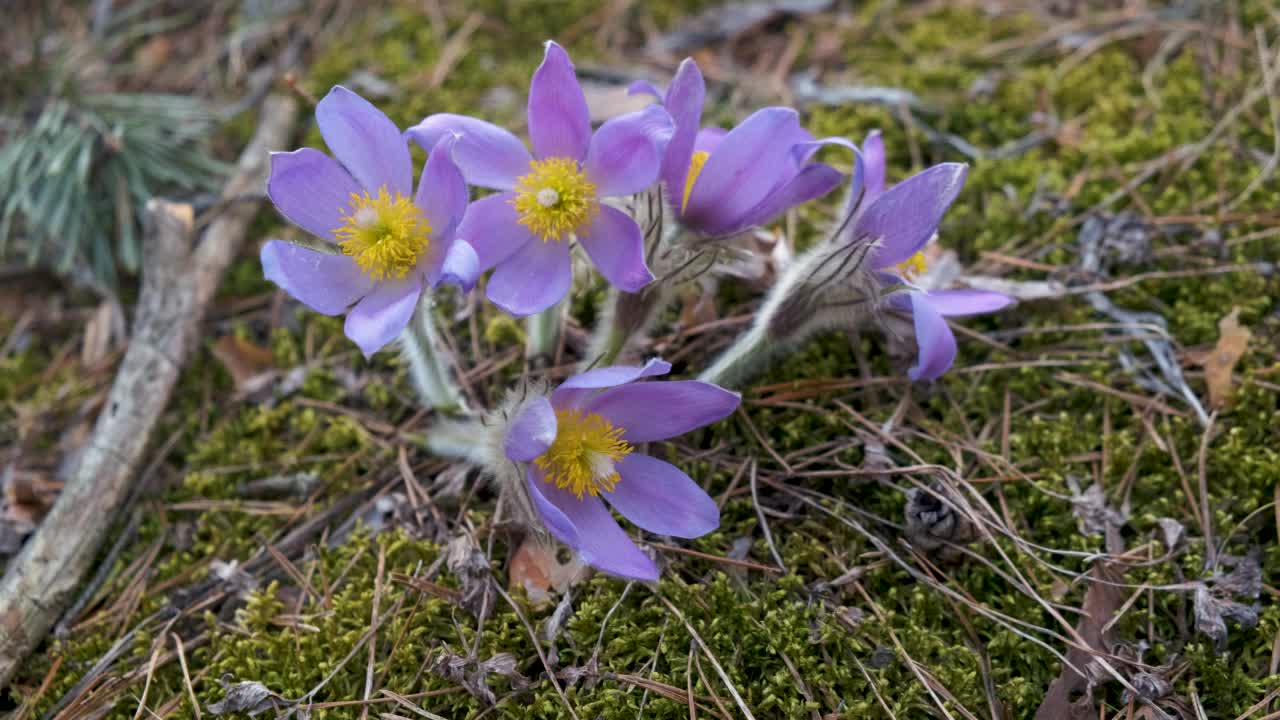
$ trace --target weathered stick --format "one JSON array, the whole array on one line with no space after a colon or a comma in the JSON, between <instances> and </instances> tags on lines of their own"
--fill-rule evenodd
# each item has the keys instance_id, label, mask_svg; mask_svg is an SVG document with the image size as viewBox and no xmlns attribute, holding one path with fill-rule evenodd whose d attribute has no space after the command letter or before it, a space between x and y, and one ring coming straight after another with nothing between
<instances>
[{"instance_id":1,"label":"weathered stick","mask_svg":"<svg viewBox=\"0 0 1280 720\"><path fill-rule=\"evenodd\" d=\"M202 318L225 270L238 251L259 203L232 202L207 228L202 242L192 250L194 218L191 206L155 199L147 204L148 220L141 288L132 339L81 460L51 510L0 581L0 687L6 685L63 612L93 562L134 481L150 437L170 397L184 361L197 344ZM257 131L222 192L223 201L261 191L266 183L269 150L284 146L295 121L296 107L292 99L272 96L264 101Z\"/></svg>"}]
</instances>

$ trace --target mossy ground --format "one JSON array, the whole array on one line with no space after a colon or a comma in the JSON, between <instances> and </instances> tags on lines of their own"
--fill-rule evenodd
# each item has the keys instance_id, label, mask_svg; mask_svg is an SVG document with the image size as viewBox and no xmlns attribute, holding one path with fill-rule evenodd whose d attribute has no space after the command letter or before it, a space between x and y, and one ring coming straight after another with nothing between
<instances>
[{"instance_id":1,"label":"mossy ground","mask_svg":"<svg viewBox=\"0 0 1280 720\"><path fill-rule=\"evenodd\" d=\"M258 681L286 698L300 698L332 673L315 703L361 699L371 667L376 688L423 697L422 706L449 718L492 716L482 701L428 666L446 653L480 660L511 652L531 686L498 674L487 677L502 717L566 717L565 701L583 718L686 717L692 712L679 694L692 689L699 714L738 713L712 656L756 717L938 717L936 693L950 711L1029 719L1062 666L1053 653L915 578L887 559L855 522L908 557L891 522L902 517L906 476L890 482L804 477L788 481L816 506L767 483L758 487L777 551L789 572L781 577L672 552L663 582L648 589L598 575L572 591L571 612L552 641L542 632L555 609L514 598L559 668L592 668L559 696L520 617L500 596L483 624L449 596L415 589L397 579L438 565L444 552L433 526L354 531L332 544L317 536L293 568L265 565L270 576L235 613L196 612L166 631L181 631L197 699L205 709L224 694L219 677ZM732 419L682 440L678 461L716 496L733 486L720 529L687 547L724 557L745 537L750 562L775 565L755 504L734 476L751 459L765 481L784 480L775 453L795 464L812 447L834 441L845 447L805 470L860 466L865 419L883 425L910 396L894 432L905 448L968 479L1015 478L976 486L1008 512L1010 528L1041 548L1100 552L1103 539L1079 533L1067 479L1103 483L1113 500L1131 483L1125 540L1134 548L1158 537L1158 518L1175 518L1190 528L1190 547L1174 561L1129 570L1127 582L1162 586L1203 577L1205 549L1182 478L1196 484L1203 428L1176 398L1160 398L1179 412L1157 412L1125 398L1140 394L1088 303L1067 297L964 323L985 339L963 339L957 367L994 366L953 373L932 388L899 382L806 394L814 382L854 377L863 361L876 376L901 376L877 340L823 336L760 382L776 389L745 393L749 423ZM1150 162L1203 139L1260 78L1252 28L1277 41L1264 2L1241 2L1236 35L1195 31L1157 64L1153 56L1169 29L1080 51L1036 41L1055 27L1032 13L872 2L835 26L844 80L910 89L936 110L915 123L879 106L808 107L805 119L815 134L860 138L873 127L884 130L892 181L934 161L966 159L935 133L947 133L983 150L943 228L943 237L970 265L1011 278L1076 280L1078 222ZM206 351L186 370L161 436L177 435L164 488L143 501L144 518L84 626L41 650L10 693L38 714L51 709L130 626L176 602L172 590L208 576L212 560L244 562L304 519L352 495L398 484L400 446L424 484L444 467L415 449L401 430L419 430L403 370L389 352L366 364L342 337L340 321L289 307L276 327L260 312L219 320L215 328L270 343L280 367L311 366L298 392L270 405L228 400L232 380ZM1245 272L1141 280L1109 295L1119 307L1158 312L1181 348L1212 345L1220 318L1235 307L1256 338L1238 368L1238 395L1217 419L1203 462L1216 538L1231 554L1261 547L1265 591L1257 630L1234 628L1222 655L1192 630L1187 594L1157 590L1138 600L1116 626L1118 639L1149 644L1146 663L1187 663L1173 685L1178 697L1196 696L1210 718L1235 718L1280 684L1270 673L1280 617L1269 590L1280 570L1275 513L1266 509L1280 486L1280 407L1277 390L1280 297L1274 276ZM488 19L443 84L432 87L429 73L465 12L434 28L414 4L364 15L311 65L304 82L314 94L365 69L392 83L397 95L380 103L403 126L438 111L475 113L518 126L527 79L547 38L565 39L579 64L618 62L591 32L596 3L484 1L473 6ZM1115 269L1114 276L1280 259L1275 228L1280 182L1270 180L1227 209L1259 172L1275 141L1263 98L1191 163L1156 174L1103 210L1132 209L1157 228L1147 261ZM1063 632L1033 593L1078 608L1085 590L1005 541L976 552L1031 584L1025 593L989 565L972 561L932 568L936 577L978 604L1030 624ZM37 346L0 360L0 420L15 428L27 409L69 417L86 395L72 366L47 374L57 346ZM438 500L453 533L466 528L491 552L494 577L503 583L509 538L491 526L493 496L481 489ZM112 696L110 717L134 717L150 657L174 650L157 620L135 635L111 673L134 672L132 686ZM495 358L518 347L518 335L490 308L458 325L456 342ZM321 478L312 495L267 506L246 501L239 490L249 481L302 469ZM150 680L146 705L164 717L193 718L181 667L166 657ZM255 260L246 256L224 284L228 301L270 291ZM632 7L636 27L671 28L689 9L675 4ZM834 199L798 212L807 243L833 215ZM372 666L364 647L341 665L370 629L375 602L385 618L376 631ZM1019 154L996 151L1038 132L1047 138ZM1087 568L1080 556L1041 556L1072 572ZM1125 706L1114 683L1101 692L1112 716ZM317 717L356 717L360 706L316 709ZM491 380L495 393L521 370L516 360ZM733 97L711 113L726 120L742 114ZM862 565L860 578L833 588L824 584ZM787 382L800 394L794 403L773 402ZM462 581L442 567L435 580L456 590ZM814 51L815 22L799 58L802 67ZM1203 395L1202 375L1188 367L1191 386ZM361 381L352 393L343 378L349 368ZM391 702L370 710L413 714ZM300 142L322 144L311 127ZM999 256L1031 261L1010 268ZM270 222L262 233L291 232ZM1082 379L1122 392L1105 394Z\"/></svg>"}]
</instances>

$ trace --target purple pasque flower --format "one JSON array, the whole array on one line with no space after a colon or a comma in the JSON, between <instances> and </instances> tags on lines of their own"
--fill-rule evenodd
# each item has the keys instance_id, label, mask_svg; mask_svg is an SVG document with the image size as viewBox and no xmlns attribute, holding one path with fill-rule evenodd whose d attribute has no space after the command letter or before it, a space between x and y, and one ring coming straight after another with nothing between
<instances>
[{"instance_id":1,"label":"purple pasque flower","mask_svg":"<svg viewBox=\"0 0 1280 720\"><path fill-rule=\"evenodd\" d=\"M448 134L460 134L453 154L468 183L501 191L471 204L458 235L475 249L482 270L497 267L487 286L488 298L515 317L543 311L560 301L569 290L571 278L570 239L575 236L605 278L620 290L635 293L654 279L645 262L642 231L629 215L600 201L604 198L642 192L658 178L663 150L672 130L671 118L663 108L653 106L609 120L593 133L585 97L567 53L553 41L547 43L543 62L531 77L527 115L533 156L513 134L493 124L473 118L449 114L431 115L405 133L426 149Z\"/></svg>"},{"instance_id":2,"label":"purple pasque flower","mask_svg":"<svg viewBox=\"0 0 1280 720\"><path fill-rule=\"evenodd\" d=\"M409 148L395 124L381 111L352 91L337 85L316 105L316 122L335 159L313 148L272 153L267 193L279 212L296 225L334 246L332 254L279 240L270 240L260 251L265 276L314 311L329 315L347 314L344 331L368 357L394 339L407 325L421 293L447 280L469 289L479 275L478 261L470 245L456 241L456 229L468 206L468 189L453 158L457 138L447 136L431 148L415 193Z\"/></svg>"},{"instance_id":3,"label":"purple pasque flower","mask_svg":"<svg viewBox=\"0 0 1280 720\"><path fill-rule=\"evenodd\" d=\"M606 503L640 528L656 534L687 538L700 537L719 526L718 505L685 473L669 463L636 451L640 443L668 439L723 419L738 407L741 396L713 384L697 381L637 382L645 378L668 373L670 364L655 358L642 367L618 366L595 369L569 378L548 397L536 397L522 407L505 433L504 449L507 459L526 464L525 480L534 505L549 533L579 553L584 562L614 575L652 581L659 575L653 560L636 546L615 521Z\"/></svg>"},{"instance_id":4,"label":"purple pasque flower","mask_svg":"<svg viewBox=\"0 0 1280 720\"><path fill-rule=\"evenodd\" d=\"M945 318L994 312L1011 304L1013 299L1001 293L969 289L922 290L911 283L928 269L922 248L935 236L942 218L963 187L968 167L961 163L944 163L933 166L886 190L885 154L880 132L872 131L862 145L863 179L861 191L856 187L849 201L857 204L849 225L853 241L874 240L880 244L871 251L868 263L886 285L905 285L907 291L888 295L889 306L912 315L918 349L917 363L908 370L911 380L933 380L945 373L953 364L957 348L955 338Z\"/></svg>"},{"instance_id":5,"label":"purple pasque flower","mask_svg":"<svg viewBox=\"0 0 1280 720\"><path fill-rule=\"evenodd\" d=\"M809 161L824 141L815 141L812 135L800 126L798 113L792 108L769 107L758 110L729 132L717 127L700 128L706 86L697 64L690 58L682 62L664 96L649 82L633 83L629 92L653 94L670 113L676 126L663 158L662 178L681 226L705 237L726 237L767 222L792 207L824 195L842 183L843 174L825 164Z\"/></svg>"}]
</instances>

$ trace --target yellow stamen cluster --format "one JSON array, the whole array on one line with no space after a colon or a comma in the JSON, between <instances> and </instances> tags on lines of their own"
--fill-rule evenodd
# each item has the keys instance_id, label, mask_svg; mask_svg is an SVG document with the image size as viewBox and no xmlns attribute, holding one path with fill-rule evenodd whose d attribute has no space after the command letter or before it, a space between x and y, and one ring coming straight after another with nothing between
<instances>
[{"instance_id":1,"label":"yellow stamen cluster","mask_svg":"<svg viewBox=\"0 0 1280 720\"><path fill-rule=\"evenodd\" d=\"M601 492L612 492L620 476L614 469L614 464L632 452L634 447L622 438L623 428L616 427L596 413L584 414L579 410L557 410L557 436L546 452L534 460L535 465L545 474L545 480L561 488L568 488L580 499L586 494L595 497Z\"/></svg>"},{"instance_id":2,"label":"yellow stamen cluster","mask_svg":"<svg viewBox=\"0 0 1280 720\"><path fill-rule=\"evenodd\" d=\"M587 224L599 209L595 185L589 181L576 162L569 158L549 158L530 162L530 172L518 179L515 188L516 196L514 203L520 223L544 241L558 241Z\"/></svg>"},{"instance_id":3,"label":"yellow stamen cluster","mask_svg":"<svg viewBox=\"0 0 1280 720\"><path fill-rule=\"evenodd\" d=\"M692 154L683 192L681 207L682 212L687 206L692 190L697 179L709 157L709 152L705 151L697 151Z\"/></svg>"},{"instance_id":4,"label":"yellow stamen cluster","mask_svg":"<svg viewBox=\"0 0 1280 720\"><path fill-rule=\"evenodd\" d=\"M344 212L344 224L334 230L343 253L353 258L363 271L375 281L405 278L429 246L431 226L411 200L398 193L392 196L384 185L375 197L366 192L350 195L350 212Z\"/></svg>"},{"instance_id":5,"label":"yellow stamen cluster","mask_svg":"<svg viewBox=\"0 0 1280 720\"><path fill-rule=\"evenodd\" d=\"M915 278L925 273L928 269L928 265L923 252L917 252L911 257L896 265L896 269L901 276L910 280Z\"/></svg>"}]
</instances>

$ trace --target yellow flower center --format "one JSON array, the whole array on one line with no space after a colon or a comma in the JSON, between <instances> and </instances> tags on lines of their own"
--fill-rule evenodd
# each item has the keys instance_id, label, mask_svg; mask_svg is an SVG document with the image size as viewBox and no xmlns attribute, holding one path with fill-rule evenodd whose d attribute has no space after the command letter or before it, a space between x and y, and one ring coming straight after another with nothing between
<instances>
[{"instance_id":1,"label":"yellow flower center","mask_svg":"<svg viewBox=\"0 0 1280 720\"><path fill-rule=\"evenodd\" d=\"M530 172L518 179L515 187L516 195L514 202L520 223L544 241L561 240L590 221L598 209L595 185L590 182L574 160L567 158L550 158L530 161Z\"/></svg>"},{"instance_id":2,"label":"yellow flower center","mask_svg":"<svg viewBox=\"0 0 1280 720\"><path fill-rule=\"evenodd\" d=\"M899 274L908 280L913 279L925 273L928 269L928 265L923 252L917 252L914 255L895 266Z\"/></svg>"},{"instance_id":3,"label":"yellow flower center","mask_svg":"<svg viewBox=\"0 0 1280 720\"><path fill-rule=\"evenodd\" d=\"M385 187L380 188L375 198L367 192L350 194L350 212L344 211L344 224L333 231L340 238L338 243L344 254L353 258L363 271L375 281L405 278L430 245L431 226L411 200L397 193L393 197Z\"/></svg>"},{"instance_id":4,"label":"yellow flower center","mask_svg":"<svg viewBox=\"0 0 1280 720\"><path fill-rule=\"evenodd\" d=\"M597 414L584 414L579 410L557 410L557 436L546 452L534 460L535 465L544 472L545 480L561 488L569 488L580 500L585 493L595 497L601 492L611 492L620 479L614 465L634 450L633 446L621 438L625 429L616 427Z\"/></svg>"},{"instance_id":5,"label":"yellow flower center","mask_svg":"<svg viewBox=\"0 0 1280 720\"><path fill-rule=\"evenodd\" d=\"M681 207L682 213L687 206L691 192L697 179L709 157L709 152L705 151L696 151L692 155L683 193Z\"/></svg>"}]
</instances>

